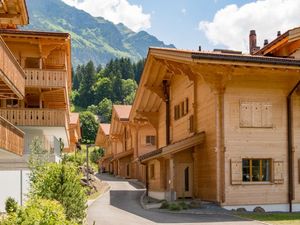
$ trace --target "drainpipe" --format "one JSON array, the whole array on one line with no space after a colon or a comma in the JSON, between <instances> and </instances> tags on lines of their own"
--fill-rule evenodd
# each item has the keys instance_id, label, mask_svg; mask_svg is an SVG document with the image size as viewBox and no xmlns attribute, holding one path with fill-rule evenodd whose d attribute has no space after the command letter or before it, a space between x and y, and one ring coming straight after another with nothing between
<instances>
[{"instance_id":1,"label":"drainpipe","mask_svg":"<svg viewBox=\"0 0 300 225\"><path fill-rule=\"evenodd\" d=\"M163 88L165 100L166 106L166 145L169 145L170 143L170 100L169 87L168 82L167 80L163 80Z\"/></svg>"},{"instance_id":2,"label":"drainpipe","mask_svg":"<svg viewBox=\"0 0 300 225\"><path fill-rule=\"evenodd\" d=\"M293 143L293 129L292 106L292 96L293 94L299 86L300 84L300 80L287 96L287 127L288 147L288 181L289 179L288 186L288 190L289 208L289 212L293 212L292 206L292 202L294 199L294 172L293 168L294 164Z\"/></svg>"}]
</instances>

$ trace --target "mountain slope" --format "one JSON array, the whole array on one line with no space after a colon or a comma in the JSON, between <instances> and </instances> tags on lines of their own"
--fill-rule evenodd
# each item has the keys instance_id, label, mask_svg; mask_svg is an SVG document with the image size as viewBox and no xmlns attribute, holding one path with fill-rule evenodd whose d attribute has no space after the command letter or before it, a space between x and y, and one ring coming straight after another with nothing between
<instances>
[{"instance_id":1,"label":"mountain slope","mask_svg":"<svg viewBox=\"0 0 300 225\"><path fill-rule=\"evenodd\" d=\"M167 47L174 48L174 45L166 45L153 36L144 31L136 33L131 30L122 24L115 25L101 17L93 17L89 14L81 10L79 10L64 3L60 0L49 0L45 1L37 0L27 0L27 4L30 18L30 25L23 29L30 30L57 31L70 33L72 37L72 60L74 65L85 63L90 60L92 60L97 64L106 64L110 59L118 57L129 57L134 60L137 60L145 57L150 46L161 47Z\"/></svg>"}]
</instances>

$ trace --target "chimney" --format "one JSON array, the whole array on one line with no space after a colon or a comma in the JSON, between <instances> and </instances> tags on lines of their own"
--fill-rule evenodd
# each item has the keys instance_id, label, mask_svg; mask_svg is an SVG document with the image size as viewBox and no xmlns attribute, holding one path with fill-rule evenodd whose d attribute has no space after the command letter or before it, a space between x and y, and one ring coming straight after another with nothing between
<instances>
[{"instance_id":1,"label":"chimney","mask_svg":"<svg viewBox=\"0 0 300 225\"><path fill-rule=\"evenodd\" d=\"M264 46L268 45L268 39L265 39L264 42Z\"/></svg>"},{"instance_id":2,"label":"chimney","mask_svg":"<svg viewBox=\"0 0 300 225\"><path fill-rule=\"evenodd\" d=\"M199 45L198 50L201 51L202 49L201 50L201 45Z\"/></svg>"},{"instance_id":3,"label":"chimney","mask_svg":"<svg viewBox=\"0 0 300 225\"><path fill-rule=\"evenodd\" d=\"M277 33L277 37L281 36L281 31L278 31Z\"/></svg>"},{"instance_id":4,"label":"chimney","mask_svg":"<svg viewBox=\"0 0 300 225\"><path fill-rule=\"evenodd\" d=\"M256 51L257 47L257 41L256 32L255 30L251 30L249 36L249 51L251 55Z\"/></svg>"}]
</instances>

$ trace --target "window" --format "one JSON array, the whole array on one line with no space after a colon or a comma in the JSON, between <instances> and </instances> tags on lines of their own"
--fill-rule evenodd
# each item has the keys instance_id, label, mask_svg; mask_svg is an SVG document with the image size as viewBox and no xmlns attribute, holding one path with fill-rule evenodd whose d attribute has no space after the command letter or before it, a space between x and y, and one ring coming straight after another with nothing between
<instances>
[{"instance_id":1,"label":"window","mask_svg":"<svg viewBox=\"0 0 300 225\"><path fill-rule=\"evenodd\" d=\"M19 104L18 100L16 99L10 99L6 100L6 106L9 108L18 108Z\"/></svg>"},{"instance_id":2,"label":"window","mask_svg":"<svg viewBox=\"0 0 300 225\"><path fill-rule=\"evenodd\" d=\"M243 159L242 162L242 170L243 182L264 182L271 181L271 160L269 159Z\"/></svg>"},{"instance_id":3,"label":"window","mask_svg":"<svg viewBox=\"0 0 300 225\"><path fill-rule=\"evenodd\" d=\"M189 167L186 167L184 171L184 175L185 185L184 183L185 187L185 192L188 192L189 190L190 185L189 182Z\"/></svg>"},{"instance_id":4,"label":"window","mask_svg":"<svg viewBox=\"0 0 300 225\"><path fill-rule=\"evenodd\" d=\"M155 145L156 143L155 136L146 136L146 145Z\"/></svg>"},{"instance_id":5,"label":"window","mask_svg":"<svg viewBox=\"0 0 300 225\"><path fill-rule=\"evenodd\" d=\"M128 164L127 163L126 172L127 177L131 176L130 175L130 165Z\"/></svg>"},{"instance_id":6,"label":"window","mask_svg":"<svg viewBox=\"0 0 300 225\"><path fill-rule=\"evenodd\" d=\"M154 179L155 177L155 168L154 164L151 164L149 168L149 177L150 179Z\"/></svg>"},{"instance_id":7,"label":"window","mask_svg":"<svg viewBox=\"0 0 300 225\"><path fill-rule=\"evenodd\" d=\"M267 128L271 128L273 127L272 116L272 104L268 103L260 102L241 102L240 105L240 127L251 127L256 128L254 127Z\"/></svg>"},{"instance_id":8,"label":"window","mask_svg":"<svg viewBox=\"0 0 300 225\"><path fill-rule=\"evenodd\" d=\"M174 106L174 120L177 120L188 114L189 110L189 101L187 97L185 100Z\"/></svg>"}]
</instances>

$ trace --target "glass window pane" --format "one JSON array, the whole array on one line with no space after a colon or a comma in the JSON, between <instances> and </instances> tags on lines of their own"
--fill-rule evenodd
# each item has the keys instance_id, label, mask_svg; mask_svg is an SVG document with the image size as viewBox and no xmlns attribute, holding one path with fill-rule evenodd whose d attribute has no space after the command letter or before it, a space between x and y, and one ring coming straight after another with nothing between
<instances>
[{"instance_id":1,"label":"glass window pane","mask_svg":"<svg viewBox=\"0 0 300 225\"><path fill-rule=\"evenodd\" d=\"M249 182L250 180L250 160L246 159L243 159L243 182Z\"/></svg>"},{"instance_id":2,"label":"glass window pane","mask_svg":"<svg viewBox=\"0 0 300 225\"><path fill-rule=\"evenodd\" d=\"M252 181L260 181L260 160L252 160Z\"/></svg>"},{"instance_id":3,"label":"glass window pane","mask_svg":"<svg viewBox=\"0 0 300 225\"><path fill-rule=\"evenodd\" d=\"M266 159L264 160L262 160L262 179L260 180L265 181L270 181L270 160Z\"/></svg>"}]
</instances>

